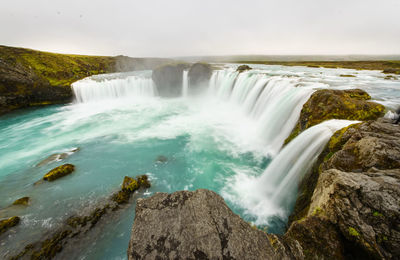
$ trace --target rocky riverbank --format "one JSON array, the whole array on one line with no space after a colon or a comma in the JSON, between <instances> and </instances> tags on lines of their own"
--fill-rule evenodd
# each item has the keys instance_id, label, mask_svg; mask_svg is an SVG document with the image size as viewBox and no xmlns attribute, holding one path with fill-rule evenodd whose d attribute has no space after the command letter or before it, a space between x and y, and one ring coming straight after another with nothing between
<instances>
[{"instance_id":1,"label":"rocky riverbank","mask_svg":"<svg viewBox=\"0 0 400 260\"><path fill-rule=\"evenodd\" d=\"M72 97L71 83L88 76L104 73L118 72L147 69L151 69L164 63L172 61L167 59L149 58L132 58L124 56L109 57L103 56L67 55L37 51L29 49L0 46L0 115L19 108L70 102Z\"/></svg>"}]
</instances>

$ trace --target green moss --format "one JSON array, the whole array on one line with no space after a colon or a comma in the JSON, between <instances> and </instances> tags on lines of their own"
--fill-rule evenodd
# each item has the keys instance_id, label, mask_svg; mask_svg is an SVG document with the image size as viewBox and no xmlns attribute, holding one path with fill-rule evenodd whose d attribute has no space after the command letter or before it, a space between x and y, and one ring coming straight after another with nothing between
<instances>
[{"instance_id":1,"label":"green moss","mask_svg":"<svg viewBox=\"0 0 400 260\"><path fill-rule=\"evenodd\" d=\"M0 234L1 234L5 232L10 228L15 226L19 224L20 220L21 219L17 216L14 216L14 217L7 218L9 219L0 220Z\"/></svg>"},{"instance_id":2,"label":"green moss","mask_svg":"<svg viewBox=\"0 0 400 260\"><path fill-rule=\"evenodd\" d=\"M63 241L73 232L70 230L65 230L57 233L49 239L45 240L42 244L40 250L33 252L32 257L31 255L31 260L47 259L51 259L55 257L55 255L61 251L63 247Z\"/></svg>"},{"instance_id":3,"label":"green moss","mask_svg":"<svg viewBox=\"0 0 400 260\"><path fill-rule=\"evenodd\" d=\"M321 208L317 207L316 207L313 212L312 215L317 215L317 216L322 214L323 212L323 211Z\"/></svg>"},{"instance_id":4,"label":"green moss","mask_svg":"<svg viewBox=\"0 0 400 260\"><path fill-rule=\"evenodd\" d=\"M13 202L13 205L23 205L25 206L29 204L30 197L23 197L19 199L18 199Z\"/></svg>"},{"instance_id":5,"label":"green moss","mask_svg":"<svg viewBox=\"0 0 400 260\"><path fill-rule=\"evenodd\" d=\"M377 211L375 211L374 213L373 211L373 216L376 217L383 217L383 214Z\"/></svg>"},{"instance_id":6,"label":"green moss","mask_svg":"<svg viewBox=\"0 0 400 260\"><path fill-rule=\"evenodd\" d=\"M140 188L148 188L151 186L149 181L147 175L141 175L136 178L136 180L130 177L126 176L125 175L121 190L112 196L112 200L118 203L119 204L123 204L128 202L130 198L132 193L133 193Z\"/></svg>"},{"instance_id":7,"label":"green moss","mask_svg":"<svg viewBox=\"0 0 400 260\"><path fill-rule=\"evenodd\" d=\"M55 168L50 171L45 175L44 174L43 180L48 181L53 181L59 178L67 175L71 173L75 170L75 166L71 164L65 164Z\"/></svg>"},{"instance_id":8,"label":"green moss","mask_svg":"<svg viewBox=\"0 0 400 260\"><path fill-rule=\"evenodd\" d=\"M359 237L360 235L357 230L352 227L349 227L348 229L349 235L355 237Z\"/></svg>"}]
</instances>

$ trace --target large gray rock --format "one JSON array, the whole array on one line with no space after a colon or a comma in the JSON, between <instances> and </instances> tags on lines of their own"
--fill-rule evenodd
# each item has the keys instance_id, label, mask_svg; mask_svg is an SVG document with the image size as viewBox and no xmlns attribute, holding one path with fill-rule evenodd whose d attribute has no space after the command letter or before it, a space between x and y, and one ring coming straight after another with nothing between
<instances>
[{"instance_id":1,"label":"large gray rock","mask_svg":"<svg viewBox=\"0 0 400 260\"><path fill-rule=\"evenodd\" d=\"M189 84L189 93L194 94L204 91L208 87L210 78L212 73L212 69L210 65L205 63L194 63L190 68L188 72Z\"/></svg>"},{"instance_id":2,"label":"large gray rock","mask_svg":"<svg viewBox=\"0 0 400 260\"><path fill-rule=\"evenodd\" d=\"M135 219L128 251L128 259L283 259L302 258L301 248L297 242L290 240L284 240L274 235L269 235L253 227L231 211L220 196L210 190L198 190L193 192L187 191L180 191L172 194L158 193L148 199L138 199Z\"/></svg>"},{"instance_id":3,"label":"large gray rock","mask_svg":"<svg viewBox=\"0 0 400 260\"><path fill-rule=\"evenodd\" d=\"M183 73L184 70L187 66L187 64L169 64L158 67L153 70L152 77L153 81L157 88L159 95L163 97L178 97L182 95L182 91Z\"/></svg>"}]
</instances>

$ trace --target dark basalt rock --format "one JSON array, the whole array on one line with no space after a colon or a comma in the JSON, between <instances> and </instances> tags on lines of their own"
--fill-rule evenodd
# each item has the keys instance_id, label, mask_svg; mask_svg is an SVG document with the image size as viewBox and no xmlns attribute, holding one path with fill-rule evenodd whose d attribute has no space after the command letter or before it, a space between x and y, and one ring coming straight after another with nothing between
<instances>
[{"instance_id":1,"label":"dark basalt rock","mask_svg":"<svg viewBox=\"0 0 400 260\"><path fill-rule=\"evenodd\" d=\"M292 140L303 131L310 127L318 124L326 120L333 119L360 120L358 121L374 120L384 115L385 108L383 105L369 101L371 98L368 93L360 89L343 90L321 89L323 90L318 90L312 94L308 101L304 104L297 124L293 130L290 136L286 139L285 144L286 144Z\"/></svg>"},{"instance_id":2,"label":"dark basalt rock","mask_svg":"<svg viewBox=\"0 0 400 260\"><path fill-rule=\"evenodd\" d=\"M190 68L188 72L189 86L189 93L194 94L204 91L208 87L210 78L212 73L212 69L210 65L205 63L194 63Z\"/></svg>"},{"instance_id":3,"label":"dark basalt rock","mask_svg":"<svg viewBox=\"0 0 400 260\"><path fill-rule=\"evenodd\" d=\"M245 71L253 69L249 66L247 65L241 65L237 68L236 72L237 71L240 73Z\"/></svg>"},{"instance_id":4,"label":"dark basalt rock","mask_svg":"<svg viewBox=\"0 0 400 260\"><path fill-rule=\"evenodd\" d=\"M186 64L168 64L159 67L153 70L152 77L153 81L157 88L159 95L163 97L178 97L182 95L183 71L189 66Z\"/></svg>"},{"instance_id":5,"label":"dark basalt rock","mask_svg":"<svg viewBox=\"0 0 400 260\"><path fill-rule=\"evenodd\" d=\"M16 216L6 219L0 220L0 235L5 232L12 227L13 227L19 224L20 220L21 219L17 216Z\"/></svg>"},{"instance_id":6,"label":"dark basalt rock","mask_svg":"<svg viewBox=\"0 0 400 260\"><path fill-rule=\"evenodd\" d=\"M151 197L137 200L136 215L128 250L128 259L282 259L303 258L297 242L290 239L286 240L274 235L269 235L251 226L230 210L220 196L210 190L198 190L196 191L180 191L172 194L158 193Z\"/></svg>"}]
</instances>

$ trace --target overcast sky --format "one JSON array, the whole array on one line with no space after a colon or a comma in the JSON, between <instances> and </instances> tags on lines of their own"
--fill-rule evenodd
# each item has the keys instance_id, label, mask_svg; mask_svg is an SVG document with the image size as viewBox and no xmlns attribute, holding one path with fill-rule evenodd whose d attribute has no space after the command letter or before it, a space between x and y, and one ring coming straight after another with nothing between
<instances>
[{"instance_id":1,"label":"overcast sky","mask_svg":"<svg viewBox=\"0 0 400 260\"><path fill-rule=\"evenodd\" d=\"M400 0L218 0L82 0L0 0L0 45L17 46L64 53L142 56L181 56L204 55L259 54L400 54Z\"/></svg>"}]
</instances>

